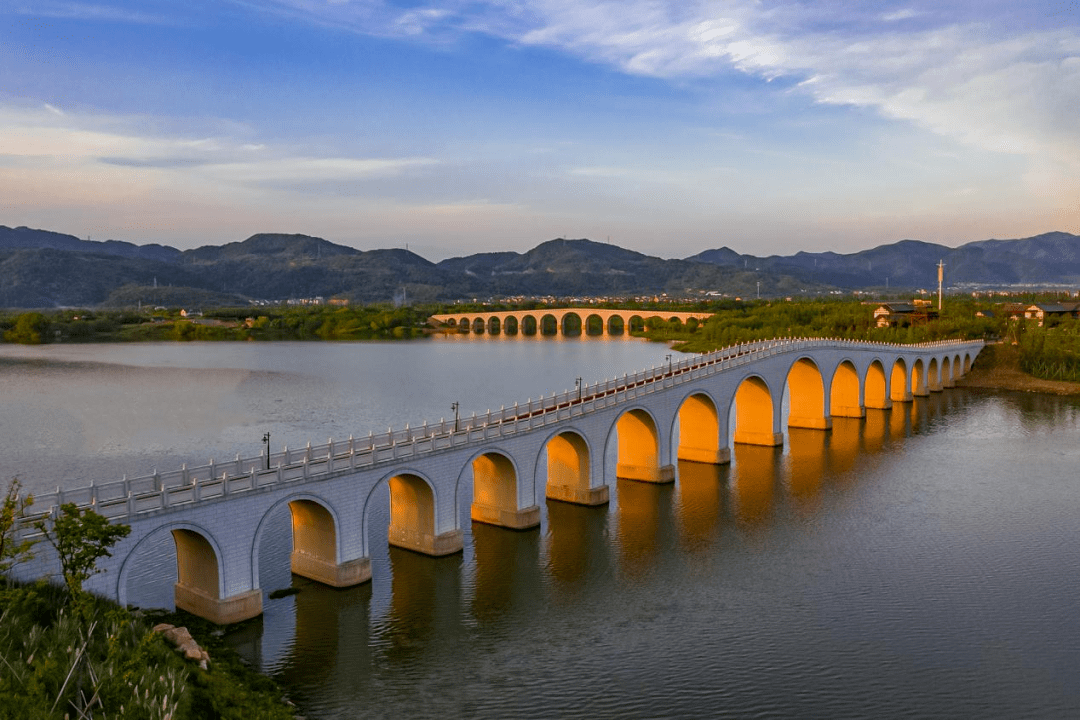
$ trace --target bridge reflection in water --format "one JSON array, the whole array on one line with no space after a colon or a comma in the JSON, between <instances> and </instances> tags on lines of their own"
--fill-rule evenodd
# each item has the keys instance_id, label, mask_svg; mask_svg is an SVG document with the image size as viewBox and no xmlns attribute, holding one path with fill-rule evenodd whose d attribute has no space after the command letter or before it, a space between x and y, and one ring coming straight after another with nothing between
<instances>
[{"instance_id":1,"label":"bridge reflection in water","mask_svg":"<svg viewBox=\"0 0 1080 720\"><path fill-rule=\"evenodd\" d=\"M262 648L265 638L284 631L263 627L233 635L230 641L256 664L281 676L301 703L318 708L321 697L352 698L358 707L387 692L403 703L409 691L438 696L438 702L468 706L468 696L456 682L422 690L410 685L411 672L424 676L458 648L470 648L479 629L512 644L515 638L499 629L522 625L514 617L532 617L531 627L544 624L535 617L582 617L622 601L622 594L643 583L664 582L670 562L700 568L701 573L723 572L725 558L762 552L800 532L812 532L818 515L835 510L845 494L858 491L861 479L885 451L901 452L911 436L932 431L936 422L953 405L947 396L936 395L881 411L868 412L866 419L836 418L830 432L791 429L784 447L736 445L730 466L679 461L674 485L617 480L610 506L593 507L548 500L542 508L542 531L511 532L488 524L475 523L465 538L473 556L433 557L391 547L385 559L392 589L382 603L372 596L370 584L337 591L294 575L300 595L273 602L295 603L295 634L272 658ZM384 666L397 667L403 674L394 688L371 684ZM492 673L514 673L514 667L491 666Z\"/></svg>"}]
</instances>

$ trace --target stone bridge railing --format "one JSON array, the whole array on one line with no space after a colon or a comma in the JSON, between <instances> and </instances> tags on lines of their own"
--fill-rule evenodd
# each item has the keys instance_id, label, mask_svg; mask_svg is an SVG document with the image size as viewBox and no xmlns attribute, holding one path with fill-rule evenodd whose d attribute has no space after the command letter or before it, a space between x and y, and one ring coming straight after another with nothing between
<instances>
[{"instance_id":1,"label":"stone bridge railing","mask_svg":"<svg viewBox=\"0 0 1080 720\"><path fill-rule=\"evenodd\" d=\"M103 483L37 495L28 521L53 513L64 502L92 508L107 518L122 522L148 514L290 483L301 483L334 477L416 456L526 432L629 401L659 390L704 377L771 356L823 347L863 349L879 347L884 351L905 352L982 345L982 341L945 341L908 345L827 339L781 339L745 343L698 356L693 356L573 390L457 420L445 420L376 434L292 450L246 458L217 463Z\"/></svg>"}]
</instances>

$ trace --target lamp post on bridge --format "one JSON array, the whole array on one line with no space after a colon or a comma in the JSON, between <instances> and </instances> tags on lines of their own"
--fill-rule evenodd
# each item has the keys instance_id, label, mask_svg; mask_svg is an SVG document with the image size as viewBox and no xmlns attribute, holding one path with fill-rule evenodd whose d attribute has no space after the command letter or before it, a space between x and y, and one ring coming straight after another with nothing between
<instances>
[{"instance_id":1,"label":"lamp post on bridge","mask_svg":"<svg viewBox=\"0 0 1080 720\"><path fill-rule=\"evenodd\" d=\"M668 366L668 374L671 374L672 370L672 355L673 354L669 353L666 355L666 359Z\"/></svg>"},{"instance_id":2,"label":"lamp post on bridge","mask_svg":"<svg viewBox=\"0 0 1080 720\"><path fill-rule=\"evenodd\" d=\"M262 439L266 446L266 469L270 470L270 433L266 432L264 435L263 439Z\"/></svg>"},{"instance_id":3,"label":"lamp post on bridge","mask_svg":"<svg viewBox=\"0 0 1080 720\"><path fill-rule=\"evenodd\" d=\"M576 388L579 402L582 398L582 387L583 378L579 376L576 380Z\"/></svg>"},{"instance_id":4,"label":"lamp post on bridge","mask_svg":"<svg viewBox=\"0 0 1080 720\"><path fill-rule=\"evenodd\" d=\"M456 401L452 403L451 407L454 412L454 433L458 432L459 422L459 403Z\"/></svg>"}]
</instances>

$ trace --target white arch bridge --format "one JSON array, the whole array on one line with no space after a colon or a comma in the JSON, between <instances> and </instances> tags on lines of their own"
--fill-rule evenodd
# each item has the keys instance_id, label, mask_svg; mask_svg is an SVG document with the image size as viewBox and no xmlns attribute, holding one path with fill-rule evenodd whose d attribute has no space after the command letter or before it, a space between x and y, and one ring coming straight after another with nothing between
<instances>
[{"instance_id":1,"label":"white arch bridge","mask_svg":"<svg viewBox=\"0 0 1080 720\"><path fill-rule=\"evenodd\" d=\"M308 448L109 483L37 497L35 509L74 502L132 527L87 588L125 604L127 579L143 545L171 533L177 552L176 605L213 621L226 624L262 613L258 558L269 516L284 505L292 512L291 572L334 586L350 586L370 580L369 523L377 487L390 487L389 543L436 557L463 549L458 496L472 486L471 520L516 530L538 526L543 498L595 506L608 502L608 480L616 477L647 482L671 482L676 460L720 464L730 460L729 442L779 446L783 440L781 404L787 396L787 426L829 431L832 416L864 417L866 408L885 408L950 386L969 369L984 342L943 341L915 346L819 339L784 339L745 344L680 361L473 417ZM40 547L39 557L19 569L28 578L58 572L57 562Z\"/></svg>"}]
</instances>

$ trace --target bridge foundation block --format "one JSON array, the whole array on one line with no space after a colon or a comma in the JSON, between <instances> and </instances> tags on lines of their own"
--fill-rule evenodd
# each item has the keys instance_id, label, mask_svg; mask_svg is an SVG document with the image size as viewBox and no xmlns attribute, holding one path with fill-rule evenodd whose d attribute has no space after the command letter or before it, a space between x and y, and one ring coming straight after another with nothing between
<instances>
[{"instance_id":1,"label":"bridge foundation block","mask_svg":"<svg viewBox=\"0 0 1080 720\"><path fill-rule=\"evenodd\" d=\"M197 616L219 625L225 625L240 622L262 615L262 592L258 589L253 590L222 599L212 597L197 589L177 582L174 586L174 600L176 607Z\"/></svg>"},{"instance_id":2,"label":"bridge foundation block","mask_svg":"<svg viewBox=\"0 0 1080 720\"><path fill-rule=\"evenodd\" d=\"M766 433L742 431L737 430L734 434L733 439L735 443L742 444L774 447L783 445L783 433Z\"/></svg>"},{"instance_id":3,"label":"bridge foundation block","mask_svg":"<svg viewBox=\"0 0 1080 720\"><path fill-rule=\"evenodd\" d=\"M517 510L509 510L473 502L471 506L471 517L473 521L516 530L525 530L540 526L540 509L537 505Z\"/></svg>"},{"instance_id":4,"label":"bridge foundation block","mask_svg":"<svg viewBox=\"0 0 1080 720\"><path fill-rule=\"evenodd\" d=\"M887 398L880 401L867 401L865 407L866 409L887 410L892 407L892 400Z\"/></svg>"},{"instance_id":5,"label":"bridge foundation block","mask_svg":"<svg viewBox=\"0 0 1080 720\"><path fill-rule=\"evenodd\" d=\"M293 551L290 557L292 573L321 583L333 587L343 588L358 585L371 580L371 566L369 558L362 558L342 563L333 563L303 552Z\"/></svg>"},{"instance_id":6,"label":"bridge foundation block","mask_svg":"<svg viewBox=\"0 0 1080 720\"><path fill-rule=\"evenodd\" d=\"M832 425L831 417L822 416L822 417L789 417L788 427L804 429L831 430Z\"/></svg>"},{"instance_id":7,"label":"bridge foundation block","mask_svg":"<svg viewBox=\"0 0 1080 720\"><path fill-rule=\"evenodd\" d=\"M582 488L566 485L549 485L546 490L546 498L553 500L587 506L597 506L609 503L609 489L607 485L591 488Z\"/></svg>"},{"instance_id":8,"label":"bridge foundation block","mask_svg":"<svg viewBox=\"0 0 1080 720\"><path fill-rule=\"evenodd\" d=\"M864 408L860 406L838 406L834 405L831 409L831 415L835 417L864 418L866 413Z\"/></svg>"},{"instance_id":9,"label":"bridge foundation block","mask_svg":"<svg viewBox=\"0 0 1080 720\"><path fill-rule=\"evenodd\" d=\"M618 463L616 470L616 474L618 478L643 482L657 483L661 484L675 482L675 469L674 465L656 466L643 466L624 463Z\"/></svg>"},{"instance_id":10,"label":"bridge foundation block","mask_svg":"<svg viewBox=\"0 0 1080 720\"><path fill-rule=\"evenodd\" d=\"M438 557L454 554L463 550L463 534L461 530L455 530L436 535L432 535L407 529L389 527L389 544L398 547L431 556Z\"/></svg>"},{"instance_id":11,"label":"bridge foundation block","mask_svg":"<svg viewBox=\"0 0 1080 720\"><path fill-rule=\"evenodd\" d=\"M713 450L701 448L685 447L680 447L678 453L678 460L698 463L718 465L731 463L731 453L730 448L721 448L717 450Z\"/></svg>"}]
</instances>

